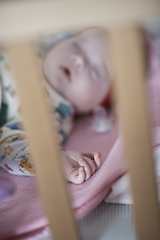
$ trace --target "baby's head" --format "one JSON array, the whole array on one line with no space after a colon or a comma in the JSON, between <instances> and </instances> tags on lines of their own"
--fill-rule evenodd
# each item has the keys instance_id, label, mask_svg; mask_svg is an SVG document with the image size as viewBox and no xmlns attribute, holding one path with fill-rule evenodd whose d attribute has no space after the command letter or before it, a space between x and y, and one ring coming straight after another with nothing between
<instances>
[{"instance_id":1,"label":"baby's head","mask_svg":"<svg viewBox=\"0 0 160 240\"><path fill-rule=\"evenodd\" d=\"M105 32L101 29L95 28L79 32L70 38L60 42L56 47L52 48L46 56L44 60L44 72L50 85L72 103L78 113L85 113L91 111L97 105L103 102L107 95L109 91L111 84L111 79L110 79L106 63L105 38Z\"/></svg>"}]
</instances>

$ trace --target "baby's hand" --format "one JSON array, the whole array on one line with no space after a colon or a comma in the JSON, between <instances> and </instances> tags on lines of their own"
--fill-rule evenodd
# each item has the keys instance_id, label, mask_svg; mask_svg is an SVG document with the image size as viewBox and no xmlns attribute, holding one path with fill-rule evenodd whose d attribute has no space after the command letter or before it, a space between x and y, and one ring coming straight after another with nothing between
<instances>
[{"instance_id":1,"label":"baby's hand","mask_svg":"<svg viewBox=\"0 0 160 240\"><path fill-rule=\"evenodd\" d=\"M67 180L76 184L80 184L85 180L86 180L91 177L91 176L101 165L101 154L97 152L87 152L69 151L64 151L62 154L62 165L64 166L65 176Z\"/></svg>"}]
</instances>

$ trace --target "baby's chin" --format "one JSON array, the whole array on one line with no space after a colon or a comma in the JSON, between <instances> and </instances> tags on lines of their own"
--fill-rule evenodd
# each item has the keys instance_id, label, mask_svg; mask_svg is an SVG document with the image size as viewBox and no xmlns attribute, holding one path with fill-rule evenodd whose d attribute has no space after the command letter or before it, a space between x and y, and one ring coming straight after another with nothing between
<instances>
[{"instance_id":1,"label":"baby's chin","mask_svg":"<svg viewBox=\"0 0 160 240\"><path fill-rule=\"evenodd\" d=\"M73 103L73 104L75 107L76 113L80 115L83 114L87 114L93 111L94 107L94 106L89 105L85 104L81 105L77 105Z\"/></svg>"}]
</instances>

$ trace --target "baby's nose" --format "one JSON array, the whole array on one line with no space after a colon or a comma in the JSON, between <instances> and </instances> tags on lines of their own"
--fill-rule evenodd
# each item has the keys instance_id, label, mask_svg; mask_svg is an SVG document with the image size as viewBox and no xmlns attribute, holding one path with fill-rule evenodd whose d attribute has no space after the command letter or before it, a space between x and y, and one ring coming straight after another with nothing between
<instances>
[{"instance_id":1,"label":"baby's nose","mask_svg":"<svg viewBox=\"0 0 160 240\"><path fill-rule=\"evenodd\" d=\"M73 64L78 71L82 71L84 69L85 61L83 56L79 55L73 55L71 58L71 60Z\"/></svg>"}]
</instances>

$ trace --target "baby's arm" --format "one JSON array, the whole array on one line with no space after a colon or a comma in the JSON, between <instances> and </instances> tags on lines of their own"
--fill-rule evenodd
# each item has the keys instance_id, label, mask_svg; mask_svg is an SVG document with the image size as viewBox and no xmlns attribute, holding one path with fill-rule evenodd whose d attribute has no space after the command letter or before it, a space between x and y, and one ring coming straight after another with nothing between
<instances>
[{"instance_id":1,"label":"baby's arm","mask_svg":"<svg viewBox=\"0 0 160 240\"><path fill-rule=\"evenodd\" d=\"M65 177L67 180L76 184L80 184L91 177L91 176L101 165L101 154L97 152L87 152L69 151L62 151L61 154L62 164L64 167Z\"/></svg>"}]
</instances>

